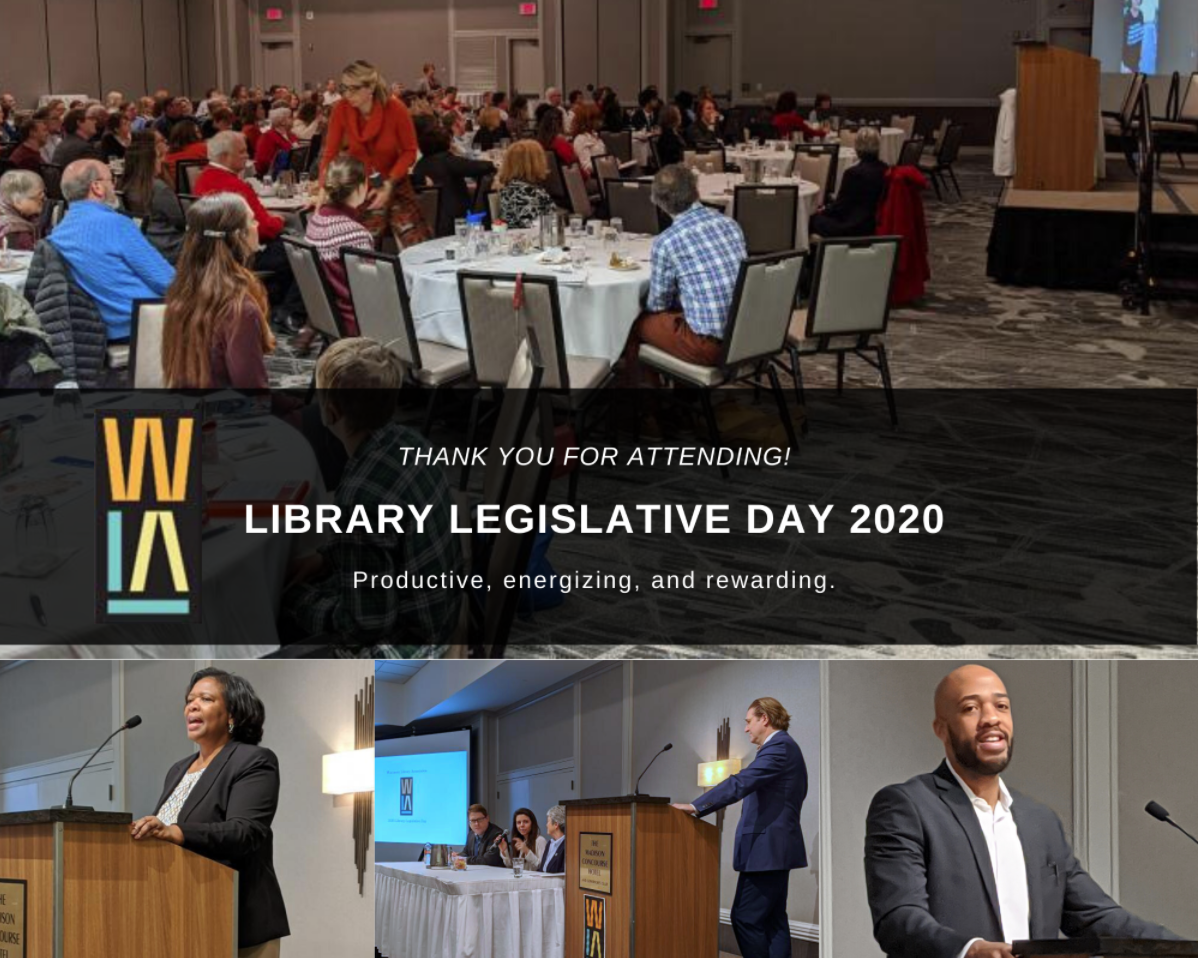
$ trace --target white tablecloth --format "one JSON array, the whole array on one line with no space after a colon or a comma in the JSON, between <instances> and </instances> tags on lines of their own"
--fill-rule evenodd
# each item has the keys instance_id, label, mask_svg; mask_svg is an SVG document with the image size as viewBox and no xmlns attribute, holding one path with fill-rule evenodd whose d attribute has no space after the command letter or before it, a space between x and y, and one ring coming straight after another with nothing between
<instances>
[{"instance_id":1,"label":"white tablecloth","mask_svg":"<svg viewBox=\"0 0 1198 958\"><path fill-rule=\"evenodd\" d=\"M641 168L645 169L651 164L652 158L650 143L650 134L640 131L634 131L632 135L632 157Z\"/></svg>"},{"instance_id":2,"label":"white tablecloth","mask_svg":"<svg viewBox=\"0 0 1198 958\"><path fill-rule=\"evenodd\" d=\"M559 272L535 263L535 256L494 256L485 261L457 264L444 260L444 250L457 241L453 237L420 244L403 251L401 259L418 337L463 349L467 348L456 275L458 270L554 276L558 279L567 354L578 356L601 357L613 362L622 354L629 333L639 315L649 287L650 238L631 239L627 244L629 253L641 263L639 271L616 272L603 265L605 260L597 242L588 241L588 260L584 272Z\"/></svg>"},{"instance_id":3,"label":"white tablecloth","mask_svg":"<svg viewBox=\"0 0 1198 958\"><path fill-rule=\"evenodd\" d=\"M778 151L770 140L765 147L750 147L738 146L729 148L726 153L726 157L729 162L741 166L744 159L760 159L766 162L766 176L779 177L789 175L794 154L789 143L786 152ZM842 146L839 150L835 188L838 192L845 171L859 162L855 149Z\"/></svg>"},{"instance_id":4,"label":"white tablecloth","mask_svg":"<svg viewBox=\"0 0 1198 958\"><path fill-rule=\"evenodd\" d=\"M561 958L564 954L564 877L527 873L517 880L508 868L472 866L465 871L426 868L422 863L376 863L376 947L385 958Z\"/></svg>"},{"instance_id":5,"label":"white tablecloth","mask_svg":"<svg viewBox=\"0 0 1198 958\"><path fill-rule=\"evenodd\" d=\"M11 270L0 270L0 284L11 287L19 292L23 291L28 275L29 267L32 257L32 252L10 251L9 255L14 265L22 268Z\"/></svg>"},{"instance_id":6,"label":"white tablecloth","mask_svg":"<svg viewBox=\"0 0 1198 958\"><path fill-rule=\"evenodd\" d=\"M0 658L76 656L94 658L254 658L278 649L276 624L287 564L293 550L312 546L312 540L280 535L248 535L244 530L244 519L212 519L208 528L229 524L232 528L203 542L202 625L97 625L94 604L96 533L94 473L84 469L80 495L53 507L58 550L78 550L48 577L37 579L0 576L0 641L18 648L0 648ZM297 480L310 482L309 504L323 499L326 493L311 447L295 428L273 417L241 421L264 423L258 427L234 429L230 421L217 426L223 462L215 469L205 466L205 480ZM92 405L117 393L86 393L84 400L85 418L64 434L55 433L48 416L22 427L23 469L0 479L0 493L35 470L52 469L69 475L73 467L54 466L49 460L66 456L95 461L96 443ZM46 412L46 401L36 396L17 396L0 402L0 420ZM16 515L0 511L0 565L8 567L16 556ZM100 408L146 408L158 403L177 408L179 400L167 394L133 394ZM31 608L30 593L39 595L49 623L42 629ZM266 451L251 458L233 460L233 453L264 442Z\"/></svg>"},{"instance_id":7,"label":"white tablecloth","mask_svg":"<svg viewBox=\"0 0 1198 958\"><path fill-rule=\"evenodd\" d=\"M904 142L908 138L906 132L900 128L884 127L881 131L881 146L879 156L881 160L889 165L895 165L899 160Z\"/></svg>"},{"instance_id":8,"label":"white tablecloth","mask_svg":"<svg viewBox=\"0 0 1198 958\"><path fill-rule=\"evenodd\" d=\"M765 178L763 186L799 185L799 201L797 205L796 248L805 251L809 245L808 220L815 210L814 205L820 190L815 183L794 178ZM742 174L700 174L699 183L700 200L706 204L721 206L727 215L735 215L735 186L744 182Z\"/></svg>"}]
</instances>

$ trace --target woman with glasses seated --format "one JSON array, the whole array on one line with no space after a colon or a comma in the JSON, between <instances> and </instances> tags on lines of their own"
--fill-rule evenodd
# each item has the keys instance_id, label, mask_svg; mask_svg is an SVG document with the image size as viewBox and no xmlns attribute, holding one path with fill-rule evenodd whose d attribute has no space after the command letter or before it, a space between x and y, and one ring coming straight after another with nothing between
<instances>
[{"instance_id":1,"label":"woman with glasses seated","mask_svg":"<svg viewBox=\"0 0 1198 958\"><path fill-rule=\"evenodd\" d=\"M342 98L332 109L321 167L322 185L329 165L340 153L347 152L364 163L371 178L382 182L372 191L365 225L375 234L390 229L400 247L406 248L432 238L431 225L425 222L409 175L417 157L417 137L411 114L401 100L393 96L379 70L368 62L360 60L349 65L342 73Z\"/></svg>"}]
</instances>

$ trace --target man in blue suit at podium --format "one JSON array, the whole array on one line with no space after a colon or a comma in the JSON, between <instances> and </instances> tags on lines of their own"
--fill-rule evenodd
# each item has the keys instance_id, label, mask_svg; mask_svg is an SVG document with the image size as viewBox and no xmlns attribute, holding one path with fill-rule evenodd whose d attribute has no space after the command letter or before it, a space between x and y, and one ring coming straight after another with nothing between
<instances>
[{"instance_id":1,"label":"man in blue suit at podium","mask_svg":"<svg viewBox=\"0 0 1198 958\"><path fill-rule=\"evenodd\" d=\"M743 958L789 958L791 951L790 932L786 909L790 870L807 866L806 851L799 818L808 787L806 766L801 750L787 732L790 716L775 698L762 697L750 704L745 719L745 732L759 751L750 765L689 804L677 804L673 807L702 817L736 802L744 801L736 834L733 867L739 874L730 920Z\"/></svg>"}]
</instances>

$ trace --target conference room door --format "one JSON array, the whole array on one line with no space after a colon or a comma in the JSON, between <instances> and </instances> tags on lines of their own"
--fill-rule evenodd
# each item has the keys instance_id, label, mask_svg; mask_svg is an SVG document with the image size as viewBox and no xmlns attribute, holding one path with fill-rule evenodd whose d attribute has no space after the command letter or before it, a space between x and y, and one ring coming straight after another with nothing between
<instances>
[{"instance_id":1,"label":"conference room door","mask_svg":"<svg viewBox=\"0 0 1198 958\"><path fill-rule=\"evenodd\" d=\"M534 39L518 39L512 38L509 47L510 80L509 85L510 99L520 94L536 99L540 97L544 89L544 65L539 41Z\"/></svg>"},{"instance_id":2,"label":"conference room door","mask_svg":"<svg viewBox=\"0 0 1198 958\"><path fill-rule=\"evenodd\" d=\"M732 97L732 36L725 34L688 34L685 39L683 63L683 88L696 93L701 86L708 86L715 96L729 102Z\"/></svg>"},{"instance_id":3,"label":"conference room door","mask_svg":"<svg viewBox=\"0 0 1198 958\"><path fill-rule=\"evenodd\" d=\"M281 83L291 89L297 89L298 83L294 45L292 41L264 41L260 45L261 78L264 88Z\"/></svg>"}]
</instances>

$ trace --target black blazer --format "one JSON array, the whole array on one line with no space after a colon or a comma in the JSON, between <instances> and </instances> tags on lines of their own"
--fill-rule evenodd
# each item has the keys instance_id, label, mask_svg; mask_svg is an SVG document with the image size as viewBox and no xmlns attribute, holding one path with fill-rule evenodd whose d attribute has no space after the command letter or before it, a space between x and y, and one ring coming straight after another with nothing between
<instances>
[{"instance_id":1,"label":"black blazer","mask_svg":"<svg viewBox=\"0 0 1198 958\"><path fill-rule=\"evenodd\" d=\"M662 166L682 163L687 146L681 135L672 129L663 129L657 140L657 155Z\"/></svg>"},{"instance_id":2,"label":"black blazer","mask_svg":"<svg viewBox=\"0 0 1198 958\"><path fill-rule=\"evenodd\" d=\"M553 874L560 874L564 873L564 863L566 842L563 840L552 859L548 860L542 860L540 870L542 873Z\"/></svg>"},{"instance_id":3,"label":"black blazer","mask_svg":"<svg viewBox=\"0 0 1198 958\"><path fill-rule=\"evenodd\" d=\"M280 787L278 760L270 749L231 741L220 751L199 779L182 808L177 823L184 835L184 848L236 869L239 874L239 948L247 948L290 935L284 902L273 865L273 838L271 826L276 812ZM179 761L169 770L156 810L164 804L197 756L193 755Z\"/></svg>"},{"instance_id":4,"label":"black blazer","mask_svg":"<svg viewBox=\"0 0 1198 958\"><path fill-rule=\"evenodd\" d=\"M867 158L845 171L836 199L811 220L810 231L825 237L871 236L875 234L877 208L885 193L887 164L875 158Z\"/></svg>"},{"instance_id":5,"label":"black blazer","mask_svg":"<svg viewBox=\"0 0 1198 958\"><path fill-rule=\"evenodd\" d=\"M468 831L468 837L463 849L463 853L467 858L468 864L504 867L502 857L499 849L495 842L503 834L503 829L493 821L482 837L480 847L484 850L479 854L474 854L476 837L473 831Z\"/></svg>"},{"instance_id":6,"label":"black blazer","mask_svg":"<svg viewBox=\"0 0 1198 958\"><path fill-rule=\"evenodd\" d=\"M972 805L945 762L935 771L880 790L874 798L868 814L865 853L867 892L876 940L890 958L955 958L972 938L1003 941L997 892L986 842ZM1118 906L1081 867L1067 843L1059 817L1049 808L1014 791L1011 808L1023 850L1028 881L1030 933L1033 939L1091 936L1164 938L1176 940L1176 936L1162 927L1141 920Z\"/></svg>"},{"instance_id":7,"label":"black blazer","mask_svg":"<svg viewBox=\"0 0 1198 958\"><path fill-rule=\"evenodd\" d=\"M437 237L453 236L455 220L465 218L470 209L472 196L466 177L478 179L496 172L493 164L487 161L467 159L447 152L421 157L411 173L416 182L422 185L427 178L440 188L440 203L437 224L429 224L435 227Z\"/></svg>"}]
</instances>

